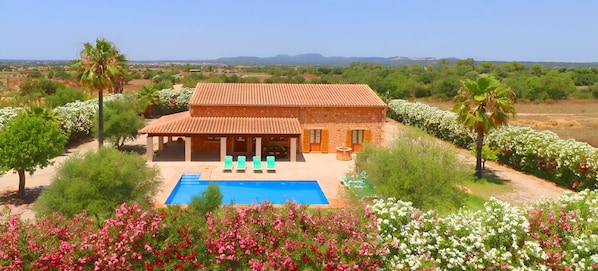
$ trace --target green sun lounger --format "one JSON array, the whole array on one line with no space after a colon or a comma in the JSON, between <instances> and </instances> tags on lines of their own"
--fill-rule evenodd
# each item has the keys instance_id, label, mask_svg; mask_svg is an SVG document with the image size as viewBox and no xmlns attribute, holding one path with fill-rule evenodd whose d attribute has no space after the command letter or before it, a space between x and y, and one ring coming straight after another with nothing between
<instances>
[{"instance_id":1,"label":"green sun lounger","mask_svg":"<svg viewBox=\"0 0 598 271\"><path fill-rule=\"evenodd\" d=\"M237 166L236 170L239 171L245 171L246 169L246 156L238 156L237 161Z\"/></svg>"},{"instance_id":2,"label":"green sun lounger","mask_svg":"<svg viewBox=\"0 0 598 271\"><path fill-rule=\"evenodd\" d=\"M276 171L275 162L275 157L273 156L267 156L266 159L266 167L267 171Z\"/></svg>"},{"instance_id":3,"label":"green sun lounger","mask_svg":"<svg viewBox=\"0 0 598 271\"><path fill-rule=\"evenodd\" d=\"M359 175L355 177L351 177L345 176L341 177L341 183L346 186L348 187L351 186L358 186L356 187L364 186L366 185L367 177L366 172L364 171L362 171Z\"/></svg>"},{"instance_id":4,"label":"green sun lounger","mask_svg":"<svg viewBox=\"0 0 598 271\"><path fill-rule=\"evenodd\" d=\"M257 156L253 156L253 171L256 172L261 172L263 171L261 163L261 158Z\"/></svg>"},{"instance_id":5,"label":"green sun lounger","mask_svg":"<svg viewBox=\"0 0 598 271\"><path fill-rule=\"evenodd\" d=\"M232 171L233 167L233 157L231 156L225 156L224 160L223 171Z\"/></svg>"}]
</instances>

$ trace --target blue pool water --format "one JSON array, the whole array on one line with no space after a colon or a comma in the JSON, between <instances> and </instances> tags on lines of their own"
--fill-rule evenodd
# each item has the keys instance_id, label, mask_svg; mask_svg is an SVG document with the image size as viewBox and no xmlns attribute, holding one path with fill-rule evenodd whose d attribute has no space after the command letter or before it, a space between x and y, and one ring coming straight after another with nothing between
<instances>
[{"instance_id":1,"label":"blue pool water","mask_svg":"<svg viewBox=\"0 0 598 271\"><path fill-rule=\"evenodd\" d=\"M312 180L294 180L272 181L250 180L243 181L235 180L220 180L216 181L200 180L200 174L192 173L184 173L181 177L165 203L168 204L188 204L193 196L198 195L212 182L218 184L223 197L222 204L249 204L258 203L267 200L275 204L283 204L287 201L292 200L300 204L329 204L317 182Z\"/></svg>"}]
</instances>

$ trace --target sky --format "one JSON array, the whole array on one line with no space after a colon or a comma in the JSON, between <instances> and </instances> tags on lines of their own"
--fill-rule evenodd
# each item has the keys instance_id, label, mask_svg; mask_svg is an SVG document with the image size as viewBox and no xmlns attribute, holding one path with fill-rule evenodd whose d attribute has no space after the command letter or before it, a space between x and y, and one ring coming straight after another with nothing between
<instances>
[{"instance_id":1,"label":"sky","mask_svg":"<svg viewBox=\"0 0 598 271\"><path fill-rule=\"evenodd\" d=\"M282 54L293 55L309 53L317 53L327 56L360 57L405 57L472 58L479 61L544 61L567 62L598 62L598 1L590 0L504 0L500 1L488 0L469 1L451 0L390 0L386 1L326 0L230 0L207 1L203 0L172 0L168 1L146 0L95 0L0 0L0 59L53 60L77 60L85 42L95 43L96 38L101 37L111 41L130 61L165 60L211 60L223 57L247 56L270 57Z\"/></svg>"}]
</instances>

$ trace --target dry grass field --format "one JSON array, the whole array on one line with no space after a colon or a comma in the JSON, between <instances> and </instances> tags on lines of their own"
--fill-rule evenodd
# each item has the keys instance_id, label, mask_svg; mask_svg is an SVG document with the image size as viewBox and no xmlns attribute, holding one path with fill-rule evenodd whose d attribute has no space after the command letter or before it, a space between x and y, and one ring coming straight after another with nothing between
<instances>
[{"instance_id":1,"label":"dry grass field","mask_svg":"<svg viewBox=\"0 0 598 271\"><path fill-rule=\"evenodd\" d=\"M522 126L528 126L538 131L547 130L552 131L564 139L574 139L581 142L586 142L595 147L598 147L598 100L562 100L562 101L528 102L515 103L516 117L511 120L511 124ZM450 101L429 100L418 100L418 101L441 109L451 111L454 104Z\"/></svg>"}]
</instances>

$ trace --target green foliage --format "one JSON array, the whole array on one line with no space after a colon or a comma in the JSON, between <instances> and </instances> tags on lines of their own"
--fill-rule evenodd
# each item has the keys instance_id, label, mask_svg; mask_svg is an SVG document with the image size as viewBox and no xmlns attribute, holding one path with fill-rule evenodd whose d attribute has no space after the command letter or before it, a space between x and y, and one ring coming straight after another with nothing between
<instances>
[{"instance_id":1,"label":"green foliage","mask_svg":"<svg viewBox=\"0 0 598 271\"><path fill-rule=\"evenodd\" d=\"M21 113L0 128L0 172L8 170L13 170L19 173L19 194L24 197L25 187L25 178L24 171L33 174L37 168L43 168L51 164L50 160L63 152L67 139L62 133L57 123L54 121L46 119L39 115Z\"/></svg>"},{"instance_id":2,"label":"green foliage","mask_svg":"<svg viewBox=\"0 0 598 271\"><path fill-rule=\"evenodd\" d=\"M547 94L550 99L565 99L571 93L575 90L575 86L573 81L568 75L559 73L555 70L551 70L545 75L539 78L541 86L543 90Z\"/></svg>"},{"instance_id":3,"label":"green foliage","mask_svg":"<svg viewBox=\"0 0 598 271\"><path fill-rule=\"evenodd\" d=\"M42 96L54 94L57 90L65 88L65 86L61 83L43 78L36 80L32 80L28 78L18 86L22 95L29 95L34 93L38 93Z\"/></svg>"},{"instance_id":4,"label":"green foliage","mask_svg":"<svg viewBox=\"0 0 598 271\"><path fill-rule=\"evenodd\" d=\"M31 71L27 76L29 78L42 78L43 76L41 72L37 69L35 69Z\"/></svg>"},{"instance_id":5,"label":"green foliage","mask_svg":"<svg viewBox=\"0 0 598 271\"><path fill-rule=\"evenodd\" d=\"M152 79L155 75L156 77L157 72L153 70L149 69L145 69L147 70L144 70L143 74L143 78L146 79Z\"/></svg>"},{"instance_id":6,"label":"green foliage","mask_svg":"<svg viewBox=\"0 0 598 271\"><path fill-rule=\"evenodd\" d=\"M357 171L366 170L368 177L367 182L372 186L378 196L383 198L392 197L411 202L419 208L428 209L435 209L441 211L453 211L462 206L466 195L456 186L469 178L467 171L457 158L455 153L442 146L435 140L421 131L411 128L401 132L400 139L396 140L390 148L381 148L367 143L357 155L356 164Z\"/></svg>"},{"instance_id":7,"label":"green foliage","mask_svg":"<svg viewBox=\"0 0 598 271\"><path fill-rule=\"evenodd\" d=\"M53 158L63 152L66 142L66 138L61 132L56 122L44 118L36 115L22 113L3 125L0 129L0 168L19 170L23 170L32 174L38 166L42 168L50 164L49 159Z\"/></svg>"},{"instance_id":8,"label":"green foliage","mask_svg":"<svg viewBox=\"0 0 598 271\"><path fill-rule=\"evenodd\" d=\"M128 139L134 140L138 135L138 130L145 126L145 119L140 115L136 100L133 96L128 95L123 97L122 99L116 99L105 102L104 121L104 135L115 147L119 148L123 146L125 141ZM97 126L98 128L97 122L94 126L94 135L98 133Z\"/></svg>"},{"instance_id":9,"label":"green foliage","mask_svg":"<svg viewBox=\"0 0 598 271\"><path fill-rule=\"evenodd\" d=\"M154 106L159 103L160 97L157 92L157 89L151 86L145 85L144 85L137 94L137 102L139 105L141 110L143 110L142 113L146 116L152 115L151 114Z\"/></svg>"},{"instance_id":10,"label":"green foliage","mask_svg":"<svg viewBox=\"0 0 598 271\"><path fill-rule=\"evenodd\" d=\"M202 215L206 214L208 212L212 212L218 209L222 202L223 196L218 185L214 183L210 183L206 189L206 190L201 192L201 194L193 196L191 202L188 207L191 210L197 212Z\"/></svg>"},{"instance_id":11,"label":"green foliage","mask_svg":"<svg viewBox=\"0 0 598 271\"><path fill-rule=\"evenodd\" d=\"M487 145L483 145L482 150L482 168L484 168L486 160L487 161L497 161L498 159L499 150L496 150L491 148ZM472 150L472 151L475 156L476 153L476 149Z\"/></svg>"},{"instance_id":12,"label":"green foliage","mask_svg":"<svg viewBox=\"0 0 598 271\"><path fill-rule=\"evenodd\" d=\"M90 215L100 219L110 216L118 206L125 202L136 202L147 208L152 206L154 196L157 192L161 181L158 168L148 167L144 158L140 155L121 152L114 148L99 148L97 152L91 151L81 155L76 155L66 160L57 170L56 175L52 182L40 195L34 208L37 216L46 216L57 212L67 217L71 217L85 210Z\"/></svg>"},{"instance_id":13,"label":"green foliage","mask_svg":"<svg viewBox=\"0 0 598 271\"><path fill-rule=\"evenodd\" d=\"M205 77L202 73L193 73L195 74L186 75L183 79L182 78L184 87L194 87L198 84L197 83L206 79L206 75Z\"/></svg>"},{"instance_id":14,"label":"green foliage","mask_svg":"<svg viewBox=\"0 0 598 271\"><path fill-rule=\"evenodd\" d=\"M589 91L591 92L593 97L596 98L598 98L598 83L595 83L589 87Z\"/></svg>"},{"instance_id":15,"label":"green foliage","mask_svg":"<svg viewBox=\"0 0 598 271\"><path fill-rule=\"evenodd\" d=\"M47 96L45 100L45 105L50 108L54 108L65 105L72 102L79 101L83 101L87 98L84 92L78 89L72 88L60 88L55 91L57 92L52 95Z\"/></svg>"},{"instance_id":16,"label":"green foliage","mask_svg":"<svg viewBox=\"0 0 598 271\"><path fill-rule=\"evenodd\" d=\"M173 83L169 80L163 80L156 82L153 87L156 89L172 89L173 87Z\"/></svg>"}]
</instances>

